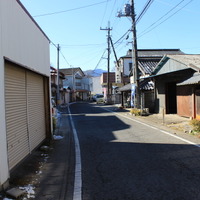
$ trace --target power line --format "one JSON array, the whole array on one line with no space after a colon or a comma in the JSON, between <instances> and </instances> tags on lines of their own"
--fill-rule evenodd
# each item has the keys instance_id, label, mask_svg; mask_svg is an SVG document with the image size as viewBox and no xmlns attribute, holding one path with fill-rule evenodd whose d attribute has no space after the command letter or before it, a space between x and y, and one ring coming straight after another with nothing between
<instances>
[{"instance_id":1,"label":"power line","mask_svg":"<svg viewBox=\"0 0 200 200\"><path fill-rule=\"evenodd\" d=\"M70 45L62 44L63 49L64 48L71 47L84 47L95 46L99 46L107 44L105 43L101 43L99 44L78 44L80 45L76 44L72 44Z\"/></svg>"},{"instance_id":2,"label":"power line","mask_svg":"<svg viewBox=\"0 0 200 200\"><path fill-rule=\"evenodd\" d=\"M184 1L186 0L183 0L181 1L177 4L164 15L157 20L157 21L152 24L141 33L141 34L150 28L162 19L175 9Z\"/></svg>"},{"instance_id":3,"label":"power line","mask_svg":"<svg viewBox=\"0 0 200 200\"><path fill-rule=\"evenodd\" d=\"M130 29L124 33L114 44L115 45L116 44L121 40L130 32L132 31Z\"/></svg>"},{"instance_id":4,"label":"power line","mask_svg":"<svg viewBox=\"0 0 200 200\"><path fill-rule=\"evenodd\" d=\"M191 0L186 4L179 9L168 17L159 23L160 24L154 25L166 16L172 11L176 8L184 1L186 0L183 0L180 2L175 6L171 9L164 15L151 25L142 32L140 34L138 37L142 37L144 35L148 33L163 23L176 14L181 10L184 8L194 0ZM149 29L151 30L148 30Z\"/></svg>"},{"instance_id":5,"label":"power line","mask_svg":"<svg viewBox=\"0 0 200 200\"><path fill-rule=\"evenodd\" d=\"M104 11L103 18L102 16L101 26L103 22L104 21L105 15L107 11L108 4L108 0L107 0L106 7Z\"/></svg>"},{"instance_id":6,"label":"power line","mask_svg":"<svg viewBox=\"0 0 200 200\"><path fill-rule=\"evenodd\" d=\"M105 0L107 1L103 1L98 3L88 5L75 8L66 10L60 11L49 13L32 16L35 17L41 17L51 15L59 14L72 11L77 10L78 10L94 6L101 4L106 3L109 1L112 1L110 0Z\"/></svg>"},{"instance_id":7,"label":"power line","mask_svg":"<svg viewBox=\"0 0 200 200\"><path fill-rule=\"evenodd\" d=\"M70 66L71 66L67 60L66 59L63 53L60 51L61 54L66 63Z\"/></svg>"},{"instance_id":8,"label":"power line","mask_svg":"<svg viewBox=\"0 0 200 200\"><path fill-rule=\"evenodd\" d=\"M146 12L149 8L151 4L152 4L154 0L148 0L140 14L138 16L135 23L137 24L141 19Z\"/></svg>"},{"instance_id":9,"label":"power line","mask_svg":"<svg viewBox=\"0 0 200 200\"><path fill-rule=\"evenodd\" d=\"M97 69L97 68L99 65L101 61L104 57L104 55L107 50L108 49L105 49L101 57L96 66L94 70Z\"/></svg>"}]
</instances>

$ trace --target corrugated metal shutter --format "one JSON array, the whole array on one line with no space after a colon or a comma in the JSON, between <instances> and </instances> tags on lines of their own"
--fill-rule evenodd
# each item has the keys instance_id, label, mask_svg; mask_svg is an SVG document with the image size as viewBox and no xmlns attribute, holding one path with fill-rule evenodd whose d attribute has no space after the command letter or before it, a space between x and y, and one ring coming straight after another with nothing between
<instances>
[{"instance_id":1,"label":"corrugated metal shutter","mask_svg":"<svg viewBox=\"0 0 200 200\"><path fill-rule=\"evenodd\" d=\"M44 88L43 77L37 74L31 72L27 72L27 95L28 115L28 126L30 142L30 149L33 150L38 144L44 140L46 135L45 132L45 117L44 98Z\"/></svg>"},{"instance_id":2,"label":"corrugated metal shutter","mask_svg":"<svg viewBox=\"0 0 200 200\"><path fill-rule=\"evenodd\" d=\"M35 148L45 139L46 135L45 113L44 100L44 86L43 77L40 75L29 71L16 65L6 61L5 66L5 92L6 114L7 143L8 149L8 153L9 169L11 169L15 166L31 152Z\"/></svg>"},{"instance_id":3,"label":"corrugated metal shutter","mask_svg":"<svg viewBox=\"0 0 200 200\"><path fill-rule=\"evenodd\" d=\"M7 138L8 154L9 168L11 169L18 163L27 155L29 154L29 149L27 129L27 114L26 91L26 85L25 70L12 65L10 63L6 63L5 72L5 92L6 112L6 116Z\"/></svg>"}]
</instances>

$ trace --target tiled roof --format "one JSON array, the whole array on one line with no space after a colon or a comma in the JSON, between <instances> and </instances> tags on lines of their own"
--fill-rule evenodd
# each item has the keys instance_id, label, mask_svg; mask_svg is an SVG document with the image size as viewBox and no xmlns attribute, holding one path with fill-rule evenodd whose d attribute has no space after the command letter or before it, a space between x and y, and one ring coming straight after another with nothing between
<instances>
[{"instance_id":1,"label":"tiled roof","mask_svg":"<svg viewBox=\"0 0 200 200\"><path fill-rule=\"evenodd\" d=\"M138 49L138 57L162 57L167 54L171 54L175 55L173 54L177 55L184 54L180 49Z\"/></svg>"},{"instance_id":2,"label":"tiled roof","mask_svg":"<svg viewBox=\"0 0 200 200\"><path fill-rule=\"evenodd\" d=\"M153 90L154 89L154 85L153 81L150 81L146 80L140 83L140 90ZM131 91L131 83L128 84L123 86L118 89L118 90L122 92L127 91Z\"/></svg>"},{"instance_id":3,"label":"tiled roof","mask_svg":"<svg viewBox=\"0 0 200 200\"><path fill-rule=\"evenodd\" d=\"M140 83L140 89L143 90L153 90L154 88L154 82L152 81L145 81L147 80L143 81Z\"/></svg>"},{"instance_id":4,"label":"tiled roof","mask_svg":"<svg viewBox=\"0 0 200 200\"><path fill-rule=\"evenodd\" d=\"M160 62L156 67L152 74L157 74L158 72L164 65L169 59L173 60L182 64L185 66L185 70L186 68L190 68L198 72L199 70L200 72L200 54L187 54L183 55L167 55L162 58Z\"/></svg>"},{"instance_id":5,"label":"tiled roof","mask_svg":"<svg viewBox=\"0 0 200 200\"><path fill-rule=\"evenodd\" d=\"M167 57L168 57L182 63L187 65L188 66L194 65L195 66L199 68L200 68L200 54L188 54L184 55L167 55Z\"/></svg>"},{"instance_id":6,"label":"tiled roof","mask_svg":"<svg viewBox=\"0 0 200 200\"><path fill-rule=\"evenodd\" d=\"M66 75L70 75L74 74L78 71L80 71L84 76L84 74L81 69L80 67L76 68L70 68L60 69L61 72Z\"/></svg>"},{"instance_id":7,"label":"tiled roof","mask_svg":"<svg viewBox=\"0 0 200 200\"><path fill-rule=\"evenodd\" d=\"M161 58L165 55L167 54L169 55L173 54L171 55L181 55L185 53L183 52L179 49L139 49L137 50L138 54L138 58L147 57L152 57L150 58L154 57ZM132 50L130 49L127 53L127 55L122 57L132 57Z\"/></svg>"},{"instance_id":8,"label":"tiled roof","mask_svg":"<svg viewBox=\"0 0 200 200\"><path fill-rule=\"evenodd\" d=\"M123 92L124 91L130 91L131 89L131 83L128 84L123 86L118 89L118 90Z\"/></svg>"},{"instance_id":9,"label":"tiled roof","mask_svg":"<svg viewBox=\"0 0 200 200\"><path fill-rule=\"evenodd\" d=\"M154 70L156 66L160 61L162 59L138 59L138 66L140 70L143 74L143 75L147 74L151 74Z\"/></svg>"},{"instance_id":10,"label":"tiled roof","mask_svg":"<svg viewBox=\"0 0 200 200\"><path fill-rule=\"evenodd\" d=\"M199 73L195 73L193 76L186 80L176 85L180 86L185 85L200 84L200 74Z\"/></svg>"}]
</instances>

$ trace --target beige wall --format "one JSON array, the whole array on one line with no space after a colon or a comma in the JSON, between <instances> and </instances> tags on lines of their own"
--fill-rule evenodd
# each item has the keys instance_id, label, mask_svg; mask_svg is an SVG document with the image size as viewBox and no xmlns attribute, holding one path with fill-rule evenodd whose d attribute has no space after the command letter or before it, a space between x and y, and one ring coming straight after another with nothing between
<instances>
[{"instance_id":1,"label":"beige wall","mask_svg":"<svg viewBox=\"0 0 200 200\"><path fill-rule=\"evenodd\" d=\"M49 77L50 73L49 66L50 68L49 45L49 40L25 11L22 7L17 0L0 0L0 89L1 93L0 102L0 125L1 129L0 134L0 190L2 185L6 182L9 177L7 157L6 127L5 116L5 107L4 84L4 57L5 57L31 70L39 73Z\"/></svg>"},{"instance_id":2,"label":"beige wall","mask_svg":"<svg viewBox=\"0 0 200 200\"><path fill-rule=\"evenodd\" d=\"M2 47L2 56L8 57L8 58L33 70L43 74L49 76L50 72L49 68L50 64L49 51L49 42L41 31L27 14L16 0L0 0L0 25L2 29L1 43Z\"/></svg>"}]
</instances>

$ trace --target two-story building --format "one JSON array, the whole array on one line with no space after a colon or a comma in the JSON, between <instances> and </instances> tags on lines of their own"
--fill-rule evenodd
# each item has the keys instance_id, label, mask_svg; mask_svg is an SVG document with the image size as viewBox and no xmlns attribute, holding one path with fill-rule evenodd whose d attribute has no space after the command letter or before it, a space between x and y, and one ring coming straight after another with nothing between
<instances>
[{"instance_id":1,"label":"two-story building","mask_svg":"<svg viewBox=\"0 0 200 200\"><path fill-rule=\"evenodd\" d=\"M90 95L89 84L89 80L85 78L85 74L84 73L81 69L82 68L66 68L64 69L60 69L61 72L65 75L65 79L63 81L63 87L66 88L70 88L71 90L71 101L86 100L88 100Z\"/></svg>"},{"instance_id":2,"label":"two-story building","mask_svg":"<svg viewBox=\"0 0 200 200\"><path fill-rule=\"evenodd\" d=\"M150 80L144 78L147 77L151 75L157 65L163 57L163 56L167 54L172 55L178 55L185 54L179 49L139 49L137 50L138 56L138 69L139 87L140 93L141 95L139 104L150 109L150 111L154 111L154 83ZM133 78L132 57L132 50L128 50L127 55L120 58L124 62L120 62L124 64L120 66L120 70L126 72L124 76L122 72L117 72L115 73L121 74L122 77L127 75L129 70L129 73L130 83L124 86L119 89L122 93L122 105L123 105L127 102L127 98L132 95L131 94L131 90L134 78ZM119 67L115 69L118 70Z\"/></svg>"},{"instance_id":3,"label":"two-story building","mask_svg":"<svg viewBox=\"0 0 200 200\"><path fill-rule=\"evenodd\" d=\"M63 86L63 82L65 79L65 75L61 72L59 70L59 80L57 74L57 69L51 66L50 68L51 78L51 94L52 100L53 100L58 104L62 104L69 103L70 99L70 88L66 88ZM58 86L59 83L59 88Z\"/></svg>"}]
</instances>

